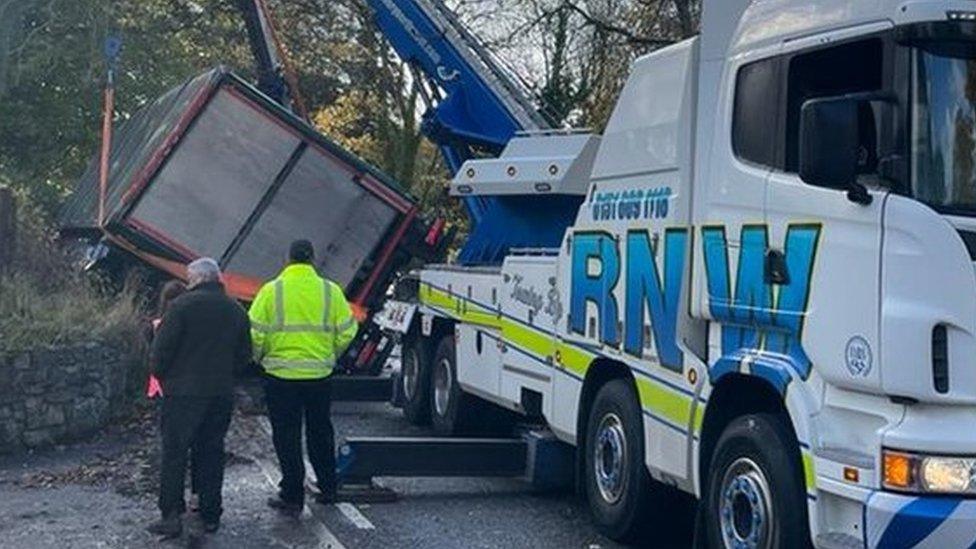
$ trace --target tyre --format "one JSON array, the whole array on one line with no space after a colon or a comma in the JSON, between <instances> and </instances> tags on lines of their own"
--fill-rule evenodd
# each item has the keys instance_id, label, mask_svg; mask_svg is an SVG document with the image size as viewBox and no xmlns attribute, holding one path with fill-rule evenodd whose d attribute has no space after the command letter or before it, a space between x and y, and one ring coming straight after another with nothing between
<instances>
[{"instance_id":1,"label":"tyre","mask_svg":"<svg viewBox=\"0 0 976 549\"><path fill-rule=\"evenodd\" d=\"M407 420L413 425L427 425L430 421L429 387L430 383L430 360L427 342L421 337L412 337L404 340L401 352L401 369L399 377L400 391L403 397L403 413Z\"/></svg>"},{"instance_id":2,"label":"tyre","mask_svg":"<svg viewBox=\"0 0 976 549\"><path fill-rule=\"evenodd\" d=\"M472 411L476 404L474 397L465 393L458 384L454 336L446 336L439 342L430 366L429 408L432 425L436 433L447 436L465 433L471 427Z\"/></svg>"},{"instance_id":3,"label":"tyre","mask_svg":"<svg viewBox=\"0 0 976 549\"><path fill-rule=\"evenodd\" d=\"M599 389L588 416L584 449L584 465L585 491L594 522L600 532L611 539L627 543L637 542L647 530L652 517L653 485L645 464L644 432L641 408L632 381L628 379L617 379L609 382Z\"/></svg>"},{"instance_id":4,"label":"tyre","mask_svg":"<svg viewBox=\"0 0 976 549\"><path fill-rule=\"evenodd\" d=\"M770 414L754 414L738 418L730 423L717 442L708 477L704 515L705 525L709 546L714 548L751 547L778 549L810 547L806 496L797 441L788 426L777 416Z\"/></svg>"}]
</instances>

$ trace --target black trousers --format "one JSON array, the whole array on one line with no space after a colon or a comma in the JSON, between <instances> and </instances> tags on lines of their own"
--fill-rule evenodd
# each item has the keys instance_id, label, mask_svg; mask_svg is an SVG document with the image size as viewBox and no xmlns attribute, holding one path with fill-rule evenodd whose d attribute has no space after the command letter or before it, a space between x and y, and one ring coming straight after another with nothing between
<instances>
[{"instance_id":1,"label":"black trousers","mask_svg":"<svg viewBox=\"0 0 976 549\"><path fill-rule=\"evenodd\" d=\"M194 454L191 446L189 461L190 465L189 467L191 475L191 493L195 495L199 495L198 484L199 483L198 476L199 476L198 467L194 467ZM156 423L161 425L163 405L163 398L154 398L155 410L155 419Z\"/></svg>"},{"instance_id":2,"label":"black trousers","mask_svg":"<svg viewBox=\"0 0 976 549\"><path fill-rule=\"evenodd\" d=\"M328 379L307 381L285 381L266 375L264 381L268 410L273 432L273 442L281 470L280 495L283 500L293 503L303 503L305 470L302 449L302 429L304 421L306 444L309 460L315 473L318 487L325 494L334 495L336 486L335 473L335 460L334 431L331 419L331 384Z\"/></svg>"},{"instance_id":3,"label":"black trousers","mask_svg":"<svg viewBox=\"0 0 976 549\"><path fill-rule=\"evenodd\" d=\"M159 502L159 508L165 518L185 511L184 489L188 455L192 451L193 455L191 475L199 498L201 516L207 522L217 521L222 513L222 490L224 471L224 445L233 407L233 397L201 397L167 396L163 400L161 425L162 437L162 457Z\"/></svg>"}]
</instances>

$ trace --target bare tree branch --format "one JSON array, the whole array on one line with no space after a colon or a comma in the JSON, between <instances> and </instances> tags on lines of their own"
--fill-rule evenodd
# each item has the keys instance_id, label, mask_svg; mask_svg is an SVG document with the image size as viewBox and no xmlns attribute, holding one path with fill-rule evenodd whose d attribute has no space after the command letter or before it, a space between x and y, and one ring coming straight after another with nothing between
<instances>
[{"instance_id":1,"label":"bare tree branch","mask_svg":"<svg viewBox=\"0 0 976 549\"><path fill-rule=\"evenodd\" d=\"M580 7L575 2L565 2L564 7L571 10L576 13L581 17L589 24L598 28L606 32L616 34L624 38L627 43L655 47L660 47L672 44L678 41L673 38L648 36L640 35L627 28L612 23L592 14L585 9Z\"/></svg>"}]
</instances>

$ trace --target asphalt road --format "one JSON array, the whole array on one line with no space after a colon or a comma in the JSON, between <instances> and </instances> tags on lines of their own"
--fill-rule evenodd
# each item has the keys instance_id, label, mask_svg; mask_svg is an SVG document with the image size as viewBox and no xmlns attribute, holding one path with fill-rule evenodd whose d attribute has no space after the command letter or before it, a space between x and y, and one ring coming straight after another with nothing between
<instances>
[{"instance_id":1,"label":"asphalt road","mask_svg":"<svg viewBox=\"0 0 976 549\"><path fill-rule=\"evenodd\" d=\"M184 538L160 543L142 529L156 517L152 489L132 489L133 482L118 482L133 477L151 481L155 474L152 463L137 465L118 456L153 443L149 433L120 440L105 436L101 441L0 461L0 547L60 548L67 547L146 547L281 548L464 547L610 548L619 546L599 535L592 526L585 505L571 493L536 495L526 483L513 479L378 479L401 496L397 502L367 505L342 504L326 506L310 503L299 520L278 516L265 506L265 499L274 493L277 471L263 417L236 416L228 440L229 460L225 483L225 513L219 533L204 536L191 518ZM358 435L393 436L430 434L407 423L398 411L384 404L342 403L335 406L334 415L338 437ZM647 541L647 547L681 547L690 544L682 526L675 531ZM91 473L91 479L77 473L90 463L116 463L120 465Z\"/></svg>"}]
</instances>

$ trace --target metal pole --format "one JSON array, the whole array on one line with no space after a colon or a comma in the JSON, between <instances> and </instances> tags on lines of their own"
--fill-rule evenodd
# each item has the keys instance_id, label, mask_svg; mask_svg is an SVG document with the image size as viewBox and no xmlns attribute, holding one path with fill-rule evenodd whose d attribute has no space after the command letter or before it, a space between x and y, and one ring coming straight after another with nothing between
<instances>
[{"instance_id":1,"label":"metal pole","mask_svg":"<svg viewBox=\"0 0 976 549\"><path fill-rule=\"evenodd\" d=\"M104 226L105 216L105 205L108 183L112 125L112 113L114 109L114 89L110 83L106 88L104 94L104 101L100 165L98 223L99 228Z\"/></svg>"},{"instance_id":2,"label":"metal pole","mask_svg":"<svg viewBox=\"0 0 976 549\"><path fill-rule=\"evenodd\" d=\"M112 125L114 112L115 90L115 68L121 48L121 40L110 36L105 42L105 55L108 69L104 94L102 137L100 156L99 177L98 227L103 227L105 223L106 209L106 197L108 188L112 134Z\"/></svg>"}]
</instances>

